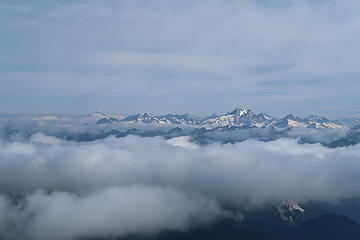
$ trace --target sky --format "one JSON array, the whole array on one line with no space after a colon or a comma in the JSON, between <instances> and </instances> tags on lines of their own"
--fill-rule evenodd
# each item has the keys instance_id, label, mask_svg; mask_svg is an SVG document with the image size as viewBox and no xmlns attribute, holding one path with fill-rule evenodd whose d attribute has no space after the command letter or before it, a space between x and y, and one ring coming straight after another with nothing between
<instances>
[{"instance_id":1,"label":"sky","mask_svg":"<svg viewBox=\"0 0 360 240\"><path fill-rule=\"evenodd\" d=\"M115 113L180 113L187 112L198 115L227 112L236 107L249 108L257 112L266 112L276 117L291 113L300 116L315 114L336 118L359 116L360 96L360 69L358 65L360 58L360 2L356 0L238 0L179 1L173 0L56 0L0 0L0 113L89 113L99 110Z\"/></svg>"}]
</instances>

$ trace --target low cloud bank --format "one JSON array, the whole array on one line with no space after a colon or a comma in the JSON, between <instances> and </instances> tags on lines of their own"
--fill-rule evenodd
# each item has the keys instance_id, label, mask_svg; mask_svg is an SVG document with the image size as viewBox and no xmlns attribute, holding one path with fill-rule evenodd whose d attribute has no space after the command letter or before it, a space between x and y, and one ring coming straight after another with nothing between
<instances>
[{"instance_id":1,"label":"low cloud bank","mask_svg":"<svg viewBox=\"0 0 360 240\"><path fill-rule=\"evenodd\" d=\"M83 196L65 192L54 192L46 195L43 191L37 191L27 197L23 208L13 207L6 197L0 195L0 230L5 239L35 239L39 240L56 239L72 239L88 237L101 237L122 236L135 233L146 234L153 234L163 230L184 230L189 228L193 225L204 224L226 214L219 206L216 201L197 194L187 194L171 189L143 186L132 186L128 187L114 187L102 189Z\"/></svg>"},{"instance_id":2,"label":"low cloud bank","mask_svg":"<svg viewBox=\"0 0 360 240\"><path fill-rule=\"evenodd\" d=\"M289 137L302 139L300 140L307 143L320 143L327 144L331 142L342 138L345 137L349 129L347 128L330 129L322 128L324 129L306 128L293 128L286 132L286 136Z\"/></svg>"},{"instance_id":3,"label":"low cloud bank","mask_svg":"<svg viewBox=\"0 0 360 240\"><path fill-rule=\"evenodd\" d=\"M14 142L0 143L0 189L2 193L0 200L0 231L4 233L19 233L19 229L30 239L54 239L55 234L60 239L71 239L78 237L122 235L133 233L155 233L167 229L186 229L194 224L204 224L224 215L223 204L230 204L238 206L258 207L270 202L285 200L293 200L301 202L314 201L324 201L331 202L346 198L360 197L360 190L358 186L360 179L360 146L334 149L329 149L317 144L300 144L295 140L282 139L269 142L263 142L251 140L235 144L197 146L186 137L174 138L169 142L160 137L146 138L131 136L118 139L112 138L86 143L67 142L51 137L38 135L25 142ZM22 195L22 204L16 204L7 198ZM14 231L10 231L13 222L19 223Z\"/></svg>"}]
</instances>

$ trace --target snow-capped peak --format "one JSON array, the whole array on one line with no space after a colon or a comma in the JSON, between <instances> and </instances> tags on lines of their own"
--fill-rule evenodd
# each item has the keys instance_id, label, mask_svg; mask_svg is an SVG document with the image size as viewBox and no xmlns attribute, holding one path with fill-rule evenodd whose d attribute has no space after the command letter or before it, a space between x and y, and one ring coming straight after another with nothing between
<instances>
[{"instance_id":1,"label":"snow-capped peak","mask_svg":"<svg viewBox=\"0 0 360 240\"><path fill-rule=\"evenodd\" d=\"M216 115L212 118L206 118L202 123L203 125L224 126L234 126L251 127L255 126L256 127L263 127L267 125L272 119L273 118L268 115L264 114L255 114L252 110L248 109L237 108L232 111L222 115L216 116Z\"/></svg>"},{"instance_id":2,"label":"snow-capped peak","mask_svg":"<svg viewBox=\"0 0 360 240\"><path fill-rule=\"evenodd\" d=\"M299 217L306 212L304 208L298 203L294 201L281 201L278 205L277 209L279 213L281 218L285 221L292 223L295 219Z\"/></svg>"},{"instance_id":3,"label":"snow-capped peak","mask_svg":"<svg viewBox=\"0 0 360 240\"><path fill-rule=\"evenodd\" d=\"M250 112L252 110L246 109L237 108L235 109L231 112L227 114L230 115L241 116L246 114Z\"/></svg>"}]
</instances>

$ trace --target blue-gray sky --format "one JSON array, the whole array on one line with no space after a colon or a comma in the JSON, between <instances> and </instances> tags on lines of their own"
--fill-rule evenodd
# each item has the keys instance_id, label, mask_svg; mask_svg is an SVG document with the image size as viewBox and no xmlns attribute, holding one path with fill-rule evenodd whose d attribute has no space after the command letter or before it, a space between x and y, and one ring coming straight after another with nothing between
<instances>
[{"instance_id":1,"label":"blue-gray sky","mask_svg":"<svg viewBox=\"0 0 360 240\"><path fill-rule=\"evenodd\" d=\"M228 111L235 107L244 107L278 116L287 113L293 113L302 116L315 113L333 118L360 116L360 41L360 0L238 0L191 0L72 0L0 0L0 112L52 113L56 112L83 113L99 110L121 113L149 112L162 113L188 112L198 114Z\"/></svg>"}]
</instances>

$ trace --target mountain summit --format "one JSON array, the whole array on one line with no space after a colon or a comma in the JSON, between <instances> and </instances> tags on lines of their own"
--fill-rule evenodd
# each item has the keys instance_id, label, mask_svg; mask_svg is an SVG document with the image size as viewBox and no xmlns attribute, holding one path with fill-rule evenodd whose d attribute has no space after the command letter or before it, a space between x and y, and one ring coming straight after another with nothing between
<instances>
[{"instance_id":1,"label":"mountain summit","mask_svg":"<svg viewBox=\"0 0 360 240\"><path fill-rule=\"evenodd\" d=\"M214 118L206 119L206 121L202 122L203 125L224 126L232 126L251 127L255 126L256 127L263 127L267 125L273 121L272 117L268 115L263 113L259 114L255 114L252 110L248 109L235 108L234 110L223 115L218 116Z\"/></svg>"}]
</instances>

